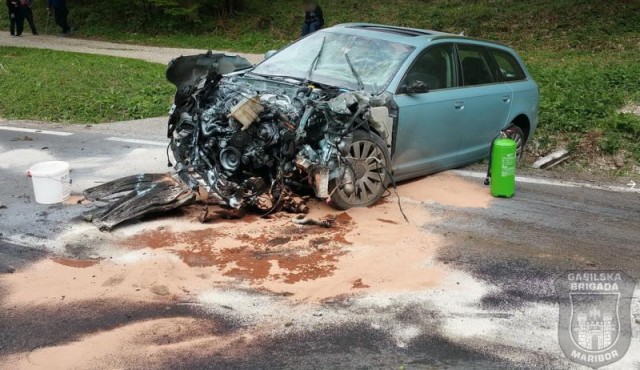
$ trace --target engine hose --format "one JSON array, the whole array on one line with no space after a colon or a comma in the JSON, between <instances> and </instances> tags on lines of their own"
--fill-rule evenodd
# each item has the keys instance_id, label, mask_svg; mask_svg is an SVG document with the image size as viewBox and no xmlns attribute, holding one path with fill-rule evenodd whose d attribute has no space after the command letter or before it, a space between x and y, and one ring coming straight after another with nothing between
<instances>
[{"instance_id":1,"label":"engine hose","mask_svg":"<svg viewBox=\"0 0 640 370\"><path fill-rule=\"evenodd\" d=\"M304 92L306 96L311 95L309 94L313 91L312 90L310 87L306 86L304 87L302 87L297 90L295 96L298 96L299 94Z\"/></svg>"},{"instance_id":2,"label":"engine hose","mask_svg":"<svg viewBox=\"0 0 640 370\"><path fill-rule=\"evenodd\" d=\"M298 141L304 137L304 134L306 126L308 122L308 121L315 111L315 108L312 106L308 106L305 110L305 111L298 127L296 130L296 141Z\"/></svg>"},{"instance_id":3,"label":"engine hose","mask_svg":"<svg viewBox=\"0 0 640 370\"><path fill-rule=\"evenodd\" d=\"M403 217L407 223L411 223L410 222L403 209L400 196L398 191L396 182L393 176L388 169L388 168L385 167L384 169L392 183L394 192L398 200L398 203L399 209Z\"/></svg>"},{"instance_id":4,"label":"engine hose","mask_svg":"<svg viewBox=\"0 0 640 370\"><path fill-rule=\"evenodd\" d=\"M347 124L347 127L350 128L356 120L358 118L363 114L365 110L369 109L369 106L363 105L364 106L360 106L356 112L352 117ZM370 130L367 122L367 128L370 132ZM358 127L362 125L361 123ZM366 122L366 120L363 121Z\"/></svg>"},{"instance_id":5,"label":"engine hose","mask_svg":"<svg viewBox=\"0 0 640 370\"><path fill-rule=\"evenodd\" d=\"M173 164L170 159L170 155L169 150L173 141L173 139L172 138L166 148L167 164L168 167L173 167Z\"/></svg>"}]
</instances>

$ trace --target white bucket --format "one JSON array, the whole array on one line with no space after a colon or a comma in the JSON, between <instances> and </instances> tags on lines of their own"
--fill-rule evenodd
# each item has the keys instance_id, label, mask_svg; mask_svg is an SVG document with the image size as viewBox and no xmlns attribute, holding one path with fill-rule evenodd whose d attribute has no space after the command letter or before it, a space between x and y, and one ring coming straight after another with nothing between
<instances>
[{"instance_id":1,"label":"white bucket","mask_svg":"<svg viewBox=\"0 0 640 370\"><path fill-rule=\"evenodd\" d=\"M35 197L36 202L42 204L51 204L60 203L69 198L71 189L71 182L69 174L70 168L69 163L61 161L50 161L39 163L31 167L28 173L32 179Z\"/></svg>"}]
</instances>

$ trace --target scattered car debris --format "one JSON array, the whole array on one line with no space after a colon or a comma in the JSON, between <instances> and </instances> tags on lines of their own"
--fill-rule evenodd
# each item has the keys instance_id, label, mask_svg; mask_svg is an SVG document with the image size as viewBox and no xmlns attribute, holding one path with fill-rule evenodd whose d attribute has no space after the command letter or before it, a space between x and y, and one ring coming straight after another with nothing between
<instances>
[{"instance_id":1,"label":"scattered car debris","mask_svg":"<svg viewBox=\"0 0 640 370\"><path fill-rule=\"evenodd\" d=\"M537 160L532 166L533 168L542 169L548 169L553 167L563 162L569 158L570 154L568 150L564 149L560 149L544 157Z\"/></svg>"},{"instance_id":2,"label":"scattered car debris","mask_svg":"<svg viewBox=\"0 0 640 370\"><path fill-rule=\"evenodd\" d=\"M336 220L332 218L322 219L323 220L318 220L307 218L305 218L305 215L296 215L292 220L293 223L299 225L308 225L319 226L325 228L330 228L334 226Z\"/></svg>"}]
</instances>

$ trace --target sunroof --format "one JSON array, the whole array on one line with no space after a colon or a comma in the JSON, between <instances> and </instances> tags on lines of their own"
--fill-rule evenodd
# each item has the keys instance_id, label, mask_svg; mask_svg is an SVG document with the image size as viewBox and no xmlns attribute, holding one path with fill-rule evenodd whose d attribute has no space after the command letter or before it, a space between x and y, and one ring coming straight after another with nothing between
<instances>
[{"instance_id":1,"label":"sunroof","mask_svg":"<svg viewBox=\"0 0 640 370\"><path fill-rule=\"evenodd\" d=\"M400 28L396 27L392 27L373 25L357 25L355 26L351 26L351 28L355 28L364 29L381 32L396 34L411 37L415 37L419 36L430 35L430 32L408 29Z\"/></svg>"}]
</instances>

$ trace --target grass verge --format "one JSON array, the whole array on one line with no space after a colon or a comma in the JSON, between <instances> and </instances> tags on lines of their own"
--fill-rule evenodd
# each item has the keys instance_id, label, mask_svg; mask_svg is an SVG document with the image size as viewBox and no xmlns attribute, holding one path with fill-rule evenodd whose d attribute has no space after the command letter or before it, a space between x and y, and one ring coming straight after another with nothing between
<instances>
[{"instance_id":1,"label":"grass verge","mask_svg":"<svg viewBox=\"0 0 640 370\"><path fill-rule=\"evenodd\" d=\"M598 53L578 52L531 52L524 55L531 73L540 85L541 95L540 117L539 126L530 149L536 158L560 147L565 147L573 154L574 162L586 167L597 168L619 174L629 174L636 163L640 163L640 116L622 108L637 107L640 103L640 91L637 87L640 76L639 52L619 53L602 52Z\"/></svg>"},{"instance_id":2,"label":"grass verge","mask_svg":"<svg viewBox=\"0 0 640 370\"><path fill-rule=\"evenodd\" d=\"M0 101L0 116L9 119L27 119L47 121L78 123L96 123L137 119L165 115L170 104L174 88L164 77L164 66L130 59L45 50L5 47L0 47L0 90L2 94Z\"/></svg>"}]
</instances>

